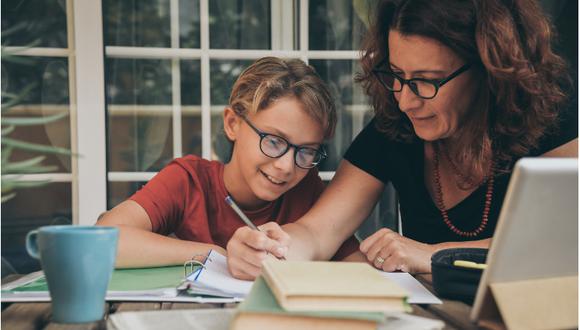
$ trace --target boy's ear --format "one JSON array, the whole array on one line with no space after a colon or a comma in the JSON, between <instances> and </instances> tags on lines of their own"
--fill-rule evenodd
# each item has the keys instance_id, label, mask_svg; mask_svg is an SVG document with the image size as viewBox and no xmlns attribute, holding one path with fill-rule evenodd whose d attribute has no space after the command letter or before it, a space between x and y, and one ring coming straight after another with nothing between
<instances>
[{"instance_id":1,"label":"boy's ear","mask_svg":"<svg viewBox=\"0 0 580 330\"><path fill-rule=\"evenodd\" d=\"M236 140L241 122L241 119L232 108L226 107L224 110L223 118L224 130L227 137L230 141L234 142Z\"/></svg>"}]
</instances>

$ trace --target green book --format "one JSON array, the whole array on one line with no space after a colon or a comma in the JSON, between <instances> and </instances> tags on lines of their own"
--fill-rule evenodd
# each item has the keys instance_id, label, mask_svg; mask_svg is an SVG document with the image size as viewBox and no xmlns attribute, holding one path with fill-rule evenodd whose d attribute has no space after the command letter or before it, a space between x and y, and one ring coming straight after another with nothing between
<instances>
[{"instance_id":1,"label":"green book","mask_svg":"<svg viewBox=\"0 0 580 330\"><path fill-rule=\"evenodd\" d=\"M258 277L254 283L250 292L244 301L238 306L237 313L232 323L232 329L254 329L267 327L269 325L276 324L277 329L294 329L320 327L319 329L375 329L377 325L385 320L385 315L380 312L340 312L318 311L308 311L292 312L284 310L278 303L272 292L265 281L262 277Z\"/></svg>"}]
</instances>

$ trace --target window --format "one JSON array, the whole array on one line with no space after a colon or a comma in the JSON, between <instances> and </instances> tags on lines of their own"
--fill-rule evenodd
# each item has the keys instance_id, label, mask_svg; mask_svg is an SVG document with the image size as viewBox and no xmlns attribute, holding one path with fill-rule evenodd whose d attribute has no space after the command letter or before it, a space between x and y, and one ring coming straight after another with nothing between
<instances>
[{"instance_id":1,"label":"window","mask_svg":"<svg viewBox=\"0 0 580 330\"><path fill-rule=\"evenodd\" d=\"M327 147L329 157L321 167L323 177L329 179L350 142L369 118L369 108L360 88L353 83L353 76L358 70L358 50L365 27L351 1L225 0L202 1L198 0L167 0L125 1L103 0L103 17L106 57L105 63L108 135L108 208L113 207L136 191L150 178L174 158L191 153L226 162L230 151L222 133L222 112L228 101L232 85L241 71L256 59L267 55L301 59L312 65L331 87L338 101L339 119L336 136Z\"/></svg>"},{"instance_id":2,"label":"window","mask_svg":"<svg viewBox=\"0 0 580 330\"><path fill-rule=\"evenodd\" d=\"M70 114L62 120L41 126L18 128L12 135L32 142L72 149L79 157L47 155L46 164L56 166L57 171L23 175L24 180L49 179L50 183L41 187L19 190L15 198L2 204L2 257L23 273L38 267L38 263L27 256L24 247L24 237L28 231L47 224L93 224L100 213L113 207L131 195L173 158L192 153L211 159L226 161L230 152L222 132L222 111L228 100L231 87L242 70L256 59L265 56L299 58L314 66L324 80L330 85L338 104L339 118L336 136L327 146L329 157L321 167L323 180L330 179L349 143L371 117L370 108L359 86L354 84L353 77L358 70L359 46L365 29L359 4L373 1L285 0L107 0L95 1L73 0L7 0L2 2L2 32L20 25L25 26L9 37L2 36L3 47L18 51L17 57L29 59L29 64L2 62L2 92L16 92L34 83L29 95L6 116L46 116L60 111ZM15 159L22 159L28 156L14 152Z\"/></svg>"},{"instance_id":3,"label":"window","mask_svg":"<svg viewBox=\"0 0 580 330\"><path fill-rule=\"evenodd\" d=\"M74 125L72 121L75 102L75 91L72 79L74 72L74 60L71 45L72 32L69 28L71 21L69 3L64 1L49 0L45 1L2 1L2 45L7 52L14 55L6 56L3 51L2 65L2 116L9 117L43 118L60 113L68 114L64 118L47 124L30 126L17 126L8 137L28 142L71 149L71 140ZM75 182L74 160L64 155L47 154L43 164L54 167L55 172L25 174L20 179L24 181L50 180L52 182L43 186L20 189L15 196L2 204L2 258L7 261L20 272L27 272L38 268L38 263L27 256L24 246L24 240L28 231L43 225L56 224L70 224L73 219L73 194ZM38 156L38 153L14 149L10 156L10 161L17 162ZM8 109L5 108L6 94L21 94L19 101Z\"/></svg>"}]
</instances>

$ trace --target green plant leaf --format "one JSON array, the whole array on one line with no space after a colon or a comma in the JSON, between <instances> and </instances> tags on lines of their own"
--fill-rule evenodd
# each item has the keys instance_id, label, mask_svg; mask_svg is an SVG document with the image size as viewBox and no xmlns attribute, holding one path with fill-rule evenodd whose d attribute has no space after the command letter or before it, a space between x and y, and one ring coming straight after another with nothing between
<instances>
[{"instance_id":1,"label":"green plant leaf","mask_svg":"<svg viewBox=\"0 0 580 330\"><path fill-rule=\"evenodd\" d=\"M68 112L61 113L57 113L57 114L45 117L30 118L28 117L2 117L2 124L4 125L25 126L29 126L45 124L57 121L63 118L68 116Z\"/></svg>"},{"instance_id":2,"label":"green plant leaf","mask_svg":"<svg viewBox=\"0 0 580 330\"><path fill-rule=\"evenodd\" d=\"M65 148L58 147L26 142L6 137L3 137L1 142L3 146L4 145L17 149L32 151L36 151L40 152L56 154L75 155L69 150Z\"/></svg>"},{"instance_id":3,"label":"green plant leaf","mask_svg":"<svg viewBox=\"0 0 580 330\"><path fill-rule=\"evenodd\" d=\"M15 126L11 125L9 126L8 126L4 128L2 128L1 133L2 137L3 136L7 135L13 132L15 128Z\"/></svg>"},{"instance_id":4,"label":"green plant leaf","mask_svg":"<svg viewBox=\"0 0 580 330\"><path fill-rule=\"evenodd\" d=\"M3 195L1 198L1 201L0 202L3 203L13 198L14 196L15 198L16 193L14 192L11 193L7 195Z\"/></svg>"},{"instance_id":5,"label":"green plant leaf","mask_svg":"<svg viewBox=\"0 0 580 330\"><path fill-rule=\"evenodd\" d=\"M7 178L2 178L2 192L9 191L20 188L26 188L37 187L45 185L51 182L49 181L51 180L32 180L22 181L17 178L5 179Z\"/></svg>"},{"instance_id":6,"label":"green plant leaf","mask_svg":"<svg viewBox=\"0 0 580 330\"><path fill-rule=\"evenodd\" d=\"M6 163L10 157L12 153L13 148L9 147L5 147L7 148L3 148L1 156L1 160L2 164Z\"/></svg>"},{"instance_id":7,"label":"green plant leaf","mask_svg":"<svg viewBox=\"0 0 580 330\"><path fill-rule=\"evenodd\" d=\"M39 164L47 158L44 156L38 156L33 158L18 162L7 162L2 164L2 173L5 174L33 173L42 173L54 171L57 169L57 166L52 165L48 166Z\"/></svg>"},{"instance_id":8,"label":"green plant leaf","mask_svg":"<svg viewBox=\"0 0 580 330\"><path fill-rule=\"evenodd\" d=\"M15 95L11 93L4 93L2 95L3 98L6 98L10 100L1 106L2 113L6 113L8 111L14 106L22 102L25 98L37 85L37 83L30 83L22 89L19 93ZM6 94L10 95L6 97Z\"/></svg>"}]
</instances>

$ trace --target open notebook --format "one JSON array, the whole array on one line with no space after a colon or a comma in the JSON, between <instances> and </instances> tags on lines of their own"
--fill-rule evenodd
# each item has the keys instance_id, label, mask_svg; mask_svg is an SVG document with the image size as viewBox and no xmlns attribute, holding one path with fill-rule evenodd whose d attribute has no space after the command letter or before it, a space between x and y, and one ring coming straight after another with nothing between
<instances>
[{"instance_id":1,"label":"open notebook","mask_svg":"<svg viewBox=\"0 0 580 330\"><path fill-rule=\"evenodd\" d=\"M237 279L231 276L227 268L227 261L226 257L215 251L211 250L206 259L202 267L199 267L186 277L186 279L179 288L186 291L190 294L199 294L216 296L221 297L245 297L250 291L253 281L246 281Z\"/></svg>"}]
</instances>

